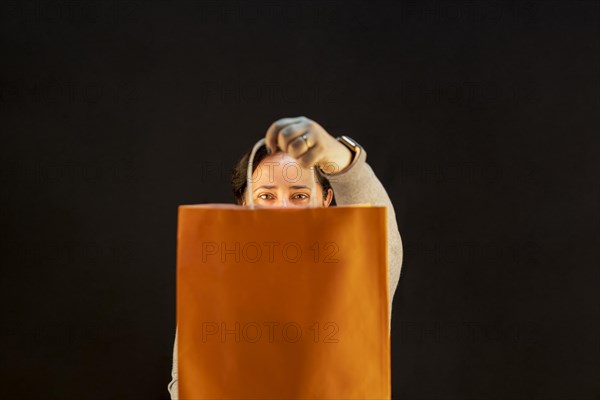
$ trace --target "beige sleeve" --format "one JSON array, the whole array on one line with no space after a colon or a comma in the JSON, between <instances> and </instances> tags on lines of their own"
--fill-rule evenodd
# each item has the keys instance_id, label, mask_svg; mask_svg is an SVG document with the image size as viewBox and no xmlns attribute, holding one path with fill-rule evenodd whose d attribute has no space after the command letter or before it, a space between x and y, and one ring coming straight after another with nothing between
<instances>
[{"instance_id":1,"label":"beige sleeve","mask_svg":"<svg viewBox=\"0 0 600 400\"><path fill-rule=\"evenodd\" d=\"M168 386L168 390L172 400L178 400L178 386L177 363L177 342L178 328L176 331L174 343L173 356L172 375L172 379Z\"/></svg>"}]
</instances>

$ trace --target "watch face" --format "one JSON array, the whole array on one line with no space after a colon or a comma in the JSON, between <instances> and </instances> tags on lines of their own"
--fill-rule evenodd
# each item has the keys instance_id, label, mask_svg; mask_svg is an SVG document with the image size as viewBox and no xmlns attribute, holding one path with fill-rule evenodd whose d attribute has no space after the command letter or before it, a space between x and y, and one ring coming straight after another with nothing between
<instances>
[{"instance_id":1,"label":"watch face","mask_svg":"<svg viewBox=\"0 0 600 400\"><path fill-rule=\"evenodd\" d=\"M339 136L338 140L355 153L357 153L360 147L358 144L351 139L346 136Z\"/></svg>"},{"instance_id":2,"label":"watch face","mask_svg":"<svg viewBox=\"0 0 600 400\"><path fill-rule=\"evenodd\" d=\"M341 135L342 140L348 144L349 145L355 148L358 147L358 144L348 137L343 135L342 137Z\"/></svg>"}]
</instances>

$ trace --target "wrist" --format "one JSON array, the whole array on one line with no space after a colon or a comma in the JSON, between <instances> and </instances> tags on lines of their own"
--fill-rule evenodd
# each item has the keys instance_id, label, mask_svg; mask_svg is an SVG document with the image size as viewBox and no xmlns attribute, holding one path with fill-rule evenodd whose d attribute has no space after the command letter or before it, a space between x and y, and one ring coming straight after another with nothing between
<instances>
[{"instance_id":1,"label":"wrist","mask_svg":"<svg viewBox=\"0 0 600 400\"><path fill-rule=\"evenodd\" d=\"M360 145L350 138L346 136L341 136L336 138L336 145L337 143L335 154L327 160L318 164L321 171L326 175L335 175L346 171L352 167L357 162L360 153L362 149Z\"/></svg>"}]
</instances>

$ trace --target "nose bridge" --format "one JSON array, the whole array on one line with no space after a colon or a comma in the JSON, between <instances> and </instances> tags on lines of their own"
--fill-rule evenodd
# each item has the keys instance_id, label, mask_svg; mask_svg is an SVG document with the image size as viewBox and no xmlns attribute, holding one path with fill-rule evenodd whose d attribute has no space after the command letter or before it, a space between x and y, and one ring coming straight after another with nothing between
<instances>
[{"instance_id":1,"label":"nose bridge","mask_svg":"<svg viewBox=\"0 0 600 400\"><path fill-rule=\"evenodd\" d=\"M274 206L279 207L288 207L290 206L289 202L288 195L285 191L286 190L281 190L280 187L277 191L276 200L274 203Z\"/></svg>"},{"instance_id":2,"label":"nose bridge","mask_svg":"<svg viewBox=\"0 0 600 400\"><path fill-rule=\"evenodd\" d=\"M279 204L278 205L282 207L288 207L289 205L288 201L287 196L283 195L284 196L280 196Z\"/></svg>"}]
</instances>

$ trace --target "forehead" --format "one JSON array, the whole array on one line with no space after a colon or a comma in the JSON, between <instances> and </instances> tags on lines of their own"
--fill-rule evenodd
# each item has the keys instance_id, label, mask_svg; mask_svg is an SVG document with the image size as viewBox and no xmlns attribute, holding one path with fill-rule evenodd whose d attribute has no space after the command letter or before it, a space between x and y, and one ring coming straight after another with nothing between
<instances>
[{"instance_id":1,"label":"forehead","mask_svg":"<svg viewBox=\"0 0 600 400\"><path fill-rule=\"evenodd\" d=\"M254 180L257 183L263 184L267 182L292 185L310 182L311 176L311 170L308 168L303 168L294 158L283 152L278 153L265 157L259 164L253 174Z\"/></svg>"}]
</instances>

